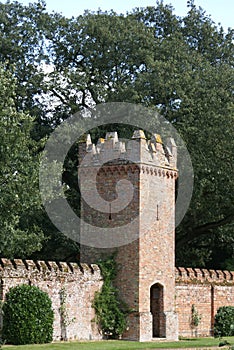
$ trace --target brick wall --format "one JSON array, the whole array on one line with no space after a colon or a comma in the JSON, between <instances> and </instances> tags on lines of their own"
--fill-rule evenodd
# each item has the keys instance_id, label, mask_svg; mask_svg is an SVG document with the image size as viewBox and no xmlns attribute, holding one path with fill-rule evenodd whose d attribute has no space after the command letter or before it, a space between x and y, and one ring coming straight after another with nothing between
<instances>
[{"instance_id":1,"label":"brick wall","mask_svg":"<svg viewBox=\"0 0 234 350\"><path fill-rule=\"evenodd\" d=\"M184 268L176 268L175 280L176 282L176 311L178 315L179 323L179 335L184 336L208 336L213 334L214 317L219 307L224 306L234 306L234 272L215 270ZM191 327L192 309L193 304L201 318L198 327Z\"/></svg>"},{"instance_id":2,"label":"brick wall","mask_svg":"<svg viewBox=\"0 0 234 350\"><path fill-rule=\"evenodd\" d=\"M102 281L99 269L97 265L73 264L38 261L29 261L0 259L0 300L4 300L7 291L12 287L22 284L29 284L37 286L48 294L52 300L52 304L55 315L53 340L60 340L61 338L74 339L101 339L101 335L94 321L94 311L91 305L96 291L101 289ZM187 337L200 336L209 336L213 334L213 329L214 317L219 307L231 305L234 306L234 272L209 270L204 269L176 268L175 273L175 296L171 294L171 302L175 304L175 310L178 317L179 335ZM132 314L129 320L129 334L134 337L144 331L148 332L149 314L143 310L139 316L138 312ZM152 296L155 300L151 307L155 307L162 313L165 319L167 310L162 310L164 306L161 304L163 290L160 285L155 284L155 290L151 290ZM61 318L60 310L61 304L60 293L64 288L66 295L67 326L63 325ZM200 316L201 320L197 328L191 327L191 313L192 305L194 305ZM128 276L124 286L127 296L129 291L129 279L132 276ZM137 293L131 297L138 302L139 294ZM133 285L138 282L138 278L133 277L132 279ZM170 319L169 326L174 327L174 320ZM151 293L147 287L147 292ZM135 322L138 317L139 322ZM125 282L122 279L121 284ZM135 288L136 293L139 290ZM0 325L2 320L0 317Z\"/></svg>"},{"instance_id":3,"label":"brick wall","mask_svg":"<svg viewBox=\"0 0 234 350\"><path fill-rule=\"evenodd\" d=\"M7 292L12 287L22 284L29 284L34 285L47 292L51 299L55 317L54 322L54 329L53 340L60 340L61 338L74 339L101 339L96 325L93 321L95 314L92 306L92 302L94 297L95 291L100 290L102 284L102 280L99 268L95 265L89 266L85 264L78 265L73 263L61 263L38 261L29 261L0 259L0 296L3 301ZM60 310L61 304L61 294L62 289L66 293L65 304L67 315L65 322L62 321Z\"/></svg>"}]
</instances>

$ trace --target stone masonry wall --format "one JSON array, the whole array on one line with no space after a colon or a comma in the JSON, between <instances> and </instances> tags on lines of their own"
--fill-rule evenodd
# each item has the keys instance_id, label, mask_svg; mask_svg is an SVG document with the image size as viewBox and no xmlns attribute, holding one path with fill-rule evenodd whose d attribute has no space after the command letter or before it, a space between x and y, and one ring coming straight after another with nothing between
<instances>
[{"instance_id":1,"label":"stone masonry wall","mask_svg":"<svg viewBox=\"0 0 234 350\"><path fill-rule=\"evenodd\" d=\"M92 302L94 297L95 291L100 290L102 285L102 280L99 269L96 265L92 265L69 263L61 263L38 261L29 261L0 259L0 300L4 300L6 294L10 288L22 284L27 284L34 285L47 292L51 299L55 317L54 322L54 331L53 340L68 339L80 339L85 340L96 339L100 339L101 336L94 321L95 314L92 306ZM65 306L66 316L64 321L60 311L61 305L61 291L65 296Z\"/></svg>"},{"instance_id":2,"label":"stone masonry wall","mask_svg":"<svg viewBox=\"0 0 234 350\"><path fill-rule=\"evenodd\" d=\"M53 340L68 339L77 339L92 340L101 339L101 335L94 320L94 311L91 305L94 297L95 291L100 290L102 285L102 280L99 269L97 265L76 264L72 263L61 263L38 261L29 261L0 259L0 300L4 300L6 294L10 288L22 284L29 284L37 286L48 294L52 300L52 304L55 315ZM209 270L204 269L176 268L175 273L175 299L171 296L175 302L175 309L178 316L179 330L179 335L184 337L203 336L209 336L213 334L214 317L219 307L231 305L234 306L234 272ZM66 309L67 315L65 324L62 320L60 311L61 303L60 295L62 289L66 294ZM191 312L193 304L201 317L199 325L196 329L191 327ZM134 326L139 327L138 323ZM0 327L2 321L0 318Z\"/></svg>"},{"instance_id":3,"label":"stone masonry wall","mask_svg":"<svg viewBox=\"0 0 234 350\"><path fill-rule=\"evenodd\" d=\"M176 311L178 315L179 323L179 335L187 337L194 336L206 336L213 335L214 317L219 307L224 306L234 306L234 272L227 271L185 268L176 268L175 278L176 284ZM191 326L192 306L193 304L201 318L198 327L195 328Z\"/></svg>"}]
</instances>

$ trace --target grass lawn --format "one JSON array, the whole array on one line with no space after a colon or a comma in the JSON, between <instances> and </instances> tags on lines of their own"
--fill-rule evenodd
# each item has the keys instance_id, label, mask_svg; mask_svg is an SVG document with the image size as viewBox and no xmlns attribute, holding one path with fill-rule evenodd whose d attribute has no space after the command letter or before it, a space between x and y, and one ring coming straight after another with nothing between
<instances>
[{"instance_id":1,"label":"grass lawn","mask_svg":"<svg viewBox=\"0 0 234 350\"><path fill-rule=\"evenodd\" d=\"M150 349L169 348L189 348L193 347L197 348L201 347L203 348L215 346L217 347L220 341L219 339L209 338L196 338L194 339L189 339L181 340L177 342L150 342L144 343L124 341L116 341L108 340L110 341L86 342L75 342L57 343L42 345L32 345L14 346L10 346L6 345L1 348L4 350L67 350L129 350L138 350L142 349L146 350ZM226 337L222 340L227 340L234 347L234 337Z\"/></svg>"}]
</instances>

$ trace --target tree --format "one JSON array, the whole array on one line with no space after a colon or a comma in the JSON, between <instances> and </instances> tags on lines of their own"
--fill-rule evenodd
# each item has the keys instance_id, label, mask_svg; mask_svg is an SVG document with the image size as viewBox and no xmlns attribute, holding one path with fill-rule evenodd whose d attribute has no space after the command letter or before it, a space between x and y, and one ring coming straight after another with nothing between
<instances>
[{"instance_id":1,"label":"tree","mask_svg":"<svg viewBox=\"0 0 234 350\"><path fill-rule=\"evenodd\" d=\"M0 94L0 192L0 220L1 224L0 237L0 256L9 257L26 257L34 251L41 249L44 238L43 233L38 226L32 224L29 219L34 210L41 206L38 185L38 162L37 145L32 140L30 136L30 131L33 126L33 119L28 115L21 112L17 112L14 102L15 96L15 81L7 71L4 66L0 66L0 83L1 87Z\"/></svg>"},{"instance_id":2,"label":"tree","mask_svg":"<svg viewBox=\"0 0 234 350\"><path fill-rule=\"evenodd\" d=\"M16 1L12 2L0 3L0 26L1 30L0 35L0 63L5 64L5 68L11 72L16 79L15 84L15 92L14 100L16 110L22 112L29 113L35 117L38 123L34 125L34 132L33 136L37 140L46 135L51 130L51 126L44 117L48 110L45 111L41 103L40 96L43 92L46 62L48 62L48 54L45 39L45 33L47 24L49 21L49 16L46 12L46 6L44 0L39 0L37 3L33 3L28 6L24 6L20 3Z\"/></svg>"},{"instance_id":3,"label":"tree","mask_svg":"<svg viewBox=\"0 0 234 350\"><path fill-rule=\"evenodd\" d=\"M230 265L230 261L233 257L234 234L233 230L234 212L232 168L233 140L233 30L229 29L226 34L222 27L216 25L203 9L196 7L193 1L188 1L188 14L184 17L179 17L174 14L172 6L157 2L155 7L139 8L125 15L119 15L113 12L86 13L82 16L68 19L58 13L48 14L44 1L25 7L17 3L1 5L4 22L2 42L8 49L3 51L2 60L8 59L10 63L9 67L17 77L17 91L19 96L16 100L17 109L28 110L38 119L33 136L37 141L50 132L53 128L74 112L81 111L102 102L121 101L137 103L156 108L175 126L183 138L191 155L195 174L194 195L188 212L177 231L177 264L223 268ZM70 160L66 162L63 180L69 189L68 194L69 200L76 208L79 196L76 175L77 158L75 145ZM41 69L43 61L50 64L51 71L47 72ZM48 226L43 229L49 235L52 228ZM96 137L101 129L92 131ZM15 69L12 68L12 62L16 64ZM23 41L23 50L19 49ZM100 132L105 131L104 125ZM15 45L11 47L12 39Z\"/></svg>"},{"instance_id":4,"label":"tree","mask_svg":"<svg viewBox=\"0 0 234 350\"><path fill-rule=\"evenodd\" d=\"M226 258L233 256L234 235L233 230L234 212L232 168L233 139L233 42L233 30L224 33L222 27L217 27L201 8L197 9L192 0L189 5L188 14L183 18L173 15L173 8L160 2L157 6L144 9L137 9L125 16L110 12L87 13L83 16L66 20L63 16L58 17L58 24L56 28L56 35L49 37L52 43L51 49L55 58L53 62L55 70L51 73L47 88L61 101L60 116L105 101L124 101L143 104L150 107L157 107L166 118L173 123L184 139L191 155L195 174L194 193L190 208L183 222L177 230L177 264L208 266L224 267ZM228 256L223 256L222 260L217 260L217 248L221 245L230 246ZM60 83L67 80L67 84Z\"/></svg>"},{"instance_id":5,"label":"tree","mask_svg":"<svg viewBox=\"0 0 234 350\"><path fill-rule=\"evenodd\" d=\"M77 256L77 245L57 230L50 221L42 207L38 184L38 165L40 153L44 146L44 138L53 130L54 122L48 116L50 107L48 103L44 105L41 97L46 90L45 82L46 74L45 70L49 57L48 50L49 40L46 36L48 23L51 18L47 12L45 2L40 0L36 3L24 6L18 2L12 2L0 3L0 24L1 28L0 39L1 50L0 55L0 61L4 65L3 72L12 82L11 76L14 76L13 89L10 95L11 86L5 96L2 90L5 102L10 96L9 108L13 108L15 116L8 114L4 123L0 121L1 128L5 130L12 124L12 139L21 129L17 131L22 119L25 130L19 135L25 136L25 147L29 147L28 159L25 152L24 159L20 159L18 152L24 151L22 140L18 138L18 147L15 151L15 158L19 164L25 167L25 177L30 181L29 168L33 173L31 188L26 188L26 182L20 184L17 178L17 193L13 180L9 177L9 187L11 183L11 194L19 196L18 191L24 191L24 195L28 194L28 198L24 198L22 192L17 205L11 207L11 218L5 216L5 223L11 227L11 234L8 226L0 235L4 243L1 247L0 255L5 256L26 258L26 257L63 260L70 256ZM8 144L9 140L6 138L3 152L9 147L8 157L9 165L14 153ZM2 197L2 202L7 207L6 197ZM33 205L33 199L38 203ZM6 233L9 237L6 241ZM4 85L5 81L0 83Z\"/></svg>"}]
</instances>

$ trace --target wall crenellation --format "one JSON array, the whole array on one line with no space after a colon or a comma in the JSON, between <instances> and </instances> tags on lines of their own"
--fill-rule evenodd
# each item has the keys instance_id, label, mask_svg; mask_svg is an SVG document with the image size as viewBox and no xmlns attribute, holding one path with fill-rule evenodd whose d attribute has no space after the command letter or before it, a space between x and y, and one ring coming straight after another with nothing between
<instances>
[{"instance_id":1,"label":"wall crenellation","mask_svg":"<svg viewBox=\"0 0 234 350\"><path fill-rule=\"evenodd\" d=\"M0 278L3 271L8 271L13 274L15 270L16 271L21 271L25 273L26 271L30 271L47 273L53 271L59 273L59 272L64 273L74 273L78 271L83 274L86 270L89 273L94 274L98 269L97 265L79 263L51 261L30 260L12 259L13 260L8 259L0 258Z\"/></svg>"},{"instance_id":2,"label":"wall crenellation","mask_svg":"<svg viewBox=\"0 0 234 350\"><path fill-rule=\"evenodd\" d=\"M4 300L7 291L12 287L22 284L28 284L35 285L46 292L51 297L53 308L55 313L54 330L53 340L63 339L62 335L64 331L64 325L61 330L61 316L59 311L61 306L60 291L65 288L67 295L66 308L69 324L65 329L68 339L101 339L101 335L98 330L97 325L93 321L95 316L92 306L92 302L96 291L100 290L102 285L102 278L99 267L95 265L48 261L43 261L23 260L17 259L11 260L2 258L0 261L0 300ZM205 336L213 334L214 316L219 306L234 305L234 271L209 270L205 269L177 267L175 269L176 297L175 301L176 305L176 309L179 319L179 334L185 336L194 336L190 323L192 305L195 305L201 317L201 322L197 328L198 335ZM2 322L0 314L0 327Z\"/></svg>"},{"instance_id":3,"label":"wall crenellation","mask_svg":"<svg viewBox=\"0 0 234 350\"><path fill-rule=\"evenodd\" d=\"M54 331L53 340L68 339L82 339L86 340L93 339L98 339L102 338L94 321L95 315L92 305L95 293L100 290L103 282L99 267L94 265L48 261L42 261L24 260L16 259L12 260L6 259L0 259L0 301L5 299L5 296L9 289L18 285L25 284L35 285L47 293L51 299L55 317L54 322ZM61 312L61 291L65 289L67 297L65 301L66 307L66 313L68 318L64 324ZM1 313L0 315L0 328L2 323Z\"/></svg>"},{"instance_id":4,"label":"wall crenellation","mask_svg":"<svg viewBox=\"0 0 234 350\"><path fill-rule=\"evenodd\" d=\"M211 284L223 284L224 282L231 285L234 285L234 271L219 270L192 268L177 267L175 270L175 275L176 281L177 283L184 282L191 282L195 283L197 281L198 283L202 283L207 282Z\"/></svg>"},{"instance_id":5,"label":"wall crenellation","mask_svg":"<svg viewBox=\"0 0 234 350\"><path fill-rule=\"evenodd\" d=\"M179 267L175 269L176 294L175 295L176 311L178 315L179 323L179 334L184 337L191 336L212 336L214 328L215 314L220 307L234 305L234 271L211 270L195 268L187 268ZM195 307L200 317L199 324L195 328L191 325L192 309Z\"/></svg>"}]
</instances>

